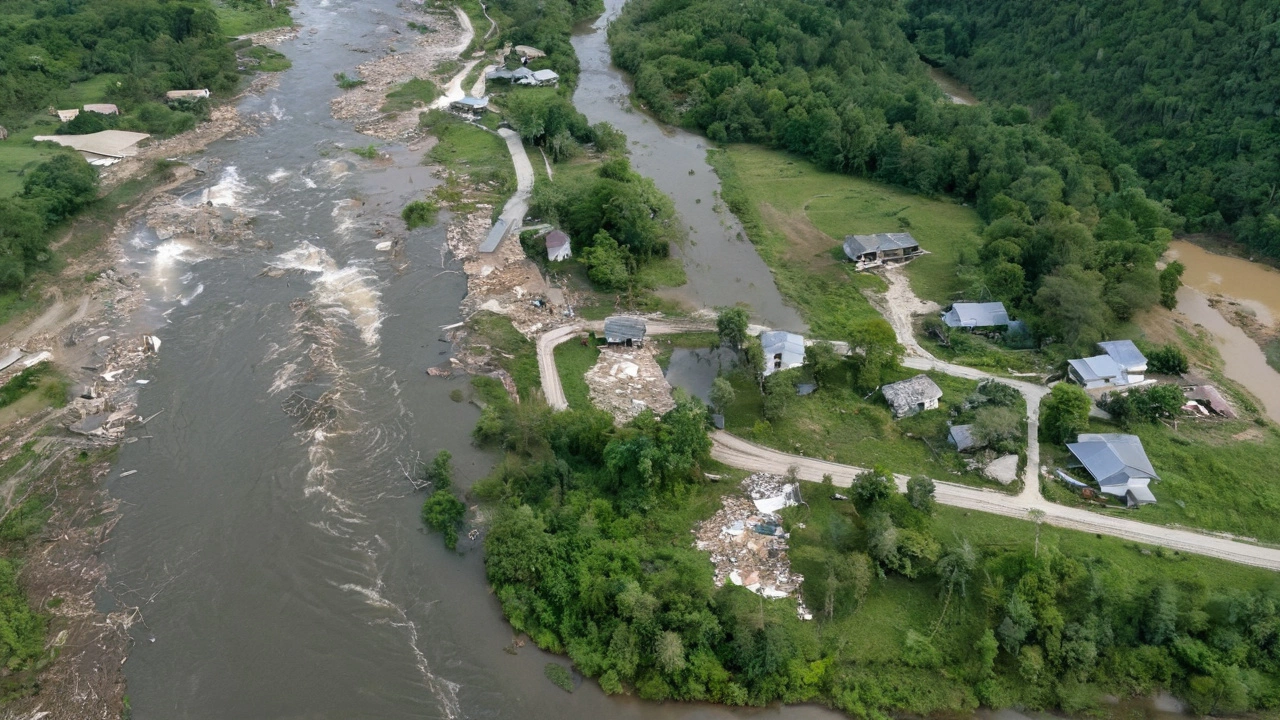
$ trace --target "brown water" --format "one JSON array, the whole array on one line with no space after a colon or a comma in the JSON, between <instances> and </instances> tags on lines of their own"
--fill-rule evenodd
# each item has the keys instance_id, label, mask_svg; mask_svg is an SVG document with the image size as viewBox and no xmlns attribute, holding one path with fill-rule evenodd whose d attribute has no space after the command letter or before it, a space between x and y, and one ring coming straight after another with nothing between
<instances>
[{"instance_id":1,"label":"brown water","mask_svg":"<svg viewBox=\"0 0 1280 720\"><path fill-rule=\"evenodd\" d=\"M980 102L967 87L944 70L928 65L927 70L929 75L952 103L964 105L976 105Z\"/></svg>"},{"instance_id":2,"label":"brown water","mask_svg":"<svg viewBox=\"0 0 1280 720\"><path fill-rule=\"evenodd\" d=\"M612 65L605 28L624 6L626 0L605 0L605 14L594 22L577 27L571 40L581 63L581 72L573 99L575 105L592 123L607 121L625 133L629 139L632 164L637 171L653 179L659 189L671 197L688 234L688 241L674 252L683 259L689 283L669 294L696 307L718 307L746 303L758 323L801 333L808 329L796 310L785 303L767 266L760 258L733 215L726 210L718 210L719 181L706 161L707 139L660 123L634 107L630 102L631 85L622 72Z\"/></svg>"},{"instance_id":3,"label":"brown water","mask_svg":"<svg viewBox=\"0 0 1280 720\"><path fill-rule=\"evenodd\" d=\"M1260 322L1273 327L1280 316L1280 271L1245 259L1212 253L1192 243L1184 241L1173 241L1165 257L1179 260L1187 267L1182 278L1184 284L1209 295L1222 295L1232 298L1253 311Z\"/></svg>"}]
</instances>

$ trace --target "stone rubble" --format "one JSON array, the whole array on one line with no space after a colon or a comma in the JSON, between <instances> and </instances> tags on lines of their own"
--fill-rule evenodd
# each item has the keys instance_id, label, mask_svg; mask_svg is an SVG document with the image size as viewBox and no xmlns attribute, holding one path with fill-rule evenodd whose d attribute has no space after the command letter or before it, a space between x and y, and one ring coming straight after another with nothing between
<instances>
[{"instance_id":1,"label":"stone rubble","mask_svg":"<svg viewBox=\"0 0 1280 720\"><path fill-rule=\"evenodd\" d=\"M675 407L671 388L655 358L657 349L652 346L638 348L602 347L596 363L584 376L593 405L611 413L619 425L650 409L660 416Z\"/></svg>"}]
</instances>

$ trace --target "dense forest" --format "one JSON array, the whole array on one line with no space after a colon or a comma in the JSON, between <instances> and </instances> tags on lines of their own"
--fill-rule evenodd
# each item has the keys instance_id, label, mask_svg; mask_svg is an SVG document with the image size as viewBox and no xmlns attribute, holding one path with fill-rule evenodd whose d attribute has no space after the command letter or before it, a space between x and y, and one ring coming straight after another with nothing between
<instances>
[{"instance_id":1,"label":"dense forest","mask_svg":"<svg viewBox=\"0 0 1280 720\"><path fill-rule=\"evenodd\" d=\"M1102 118L1123 147L1123 154L1157 197L1168 198L1191 230L1215 231L1229 229L1256 251L1280 258L1280 66L1280 6L1269 0L1182 0L1154 3L1143 0L1074 0L1055 4L1020 0L910 0L908 28L918 50L930 62L947 68L986 98L1029 103L1036 112L1047 113L1065 98Z\"/></svg>"},{"instance_id":2,"label":"dense forest","mask_svg":"<svg viewBox=\"0 0 1280 720\"><path fill-rule=\"evenodd\" d=\"M1107 335L1116 322L1161 300L1161 279L1153 264L1183 219L1146 195L1141 175L1124 162L1124 150L1099 121L1077 106L1063 103L1037 118L1024 106L989 103L974 107L945 103L900 26L909 20L897 4L887 2L820 4L791 0L741 3L724 0L632 0L610 31L615 63L634 75L636 96L661 119L700 130L716 141L761 143L803 155L832 170L868 176L928 194L949 194L974 203L987 226L982 256L967 259L972 299L996 298L1016 305L1042 341L1082 346Z\"/></svg>"},{"instance_id":3,"label":"dense forest","mask_svg":"<svg viewBox=\"0 0 1280 720\"><path fill-rule=\"evenodd\" d=\"M645 697L743 704L820 702L858 717L968 710L979 705L1096 711L1103 693L1136 694L1171 688L1204 714L1280 707L1280 593L1269 575L1156 552L1155 556L1120 541L1058 531L1019 522L938 509L928 480L915 479L901 495L883 470L868 472L840 497L830 486L805 485L805 506L783 511L794 568L805 577L801 593L816 619L802 622L790 600L767 602L734 584L716 588L707 555L693 547L688 528L714 510L727 487L708 480L708 414L700 401L682 397L667 415L644 414L620 428L599 409L554 412L540 401L513 403L496 379L474 380L486 404L474 434L478 443L506 451L506 459L470 492L496 506L485 546L487 575L510 622L542 647L565 654L608 692ZM465 510L443 481L424 508L424 520L451 539ZM447 478L447 455L426 474Z\"/></svg>"}]
</instances>

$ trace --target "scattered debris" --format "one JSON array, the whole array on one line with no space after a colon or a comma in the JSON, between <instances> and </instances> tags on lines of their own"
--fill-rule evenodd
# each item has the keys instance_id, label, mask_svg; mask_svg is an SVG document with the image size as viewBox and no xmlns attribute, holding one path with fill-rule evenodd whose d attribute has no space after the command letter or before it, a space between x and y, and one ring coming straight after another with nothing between
<instances>
[{"instance_id":1,"label":"scattered debris","mask_svg":"<svg viewBox=\"0 0 1280 720\"><path fill-rule=\"evenodd\" d=\"M675 407L671 388L655 358L656 350L653 346L645 348L602 347L596 363L584 376L593 405L611 413L620 424L649 409L660 415Z\"/></svg>"}]
</instances>

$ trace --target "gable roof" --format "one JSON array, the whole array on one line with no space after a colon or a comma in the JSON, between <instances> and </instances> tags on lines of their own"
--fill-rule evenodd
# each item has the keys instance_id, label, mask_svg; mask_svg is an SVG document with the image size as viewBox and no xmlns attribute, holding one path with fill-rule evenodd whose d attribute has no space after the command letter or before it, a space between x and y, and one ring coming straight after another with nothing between
<instances>
[{"instance_id":1,"label":"gable roof","mask_svg":"<svg viewBox=\"0 0 1280 720\"><path fill-rule=\"evenodd\" d=\"M1099 381L1113 381L1119 378L1124 379L1116 384L1128 384L1125 372L1110 356L1102 355L1087 358L1068 360L1069 365L1076 373L1080 380L1086 384Z\"/></svg>"},{"instance_id":2,"label":"gable roof","mask_svg":"<svg viewBox=\"0 0 1280 720\"><path fill-rule=\"evenodd\" d=\"M844 242L844 251L851 259L866 253L900 249L906 250L919 247L918 243L910 233L879 233L872 235L847 235Z\"/></svg>"},{"instance_id":3,"label":"gable roof","mask_svg":"<svg viewBox=\"0 0 1280 720\"><path fill-rule=\"evenodd\" d=\"M914 377L899 382L883 385L881 391L885 398L893 408L896 413L901 414L912 409L920 403L932 400L936 401L942 397L942 389L927 375L922 373Z\"/></svg>"},{"instance_id":4,"label":"gable roof","mask_svg":"<svg viewBox=\"0 0 1280 720\"><path fill-rule=\"evenodd\" d=\"M547 248L552 249L559 248L564 246L570 244L570 238L562 231L557 229L551 231L546 235L545 242Z\"/></svg>"},{"instance_id":5,"label":"gable roof","mask_svg":"<svg viewBox=\"0 0 1280 720\"><path fill-rule=\"evenodd\" d=\"M1131 340L1110 341L1100 342L1096 345L1120 366L1128 370L1143 368L1147 365L1147 360Z\"/></svg>"},{"instance_id":6,"label":"gable roof","mask_svg":"<svg viewBox=\"0 0 1280 720\"><path fill-rule=\"evenodd\" d=\"M1068 448L1105 491L1138 486L1145 486L1150 479L1159 479L1146 454L1139 438L1133 435L1107 433L1103 434L1080 434L1076 443L1067 444Z\"/></svg>"},{"instance_id":7,"label":"gable roof","mask_svg":"<svg viewBox=\"0 0 1280 720\"><path fill-rule=\"evenodd\" d=\"M612 316L605 319L604 330L607 342L624 342L628 340L640 340L644 338L647 328L644 318L633 316Z\"/></svg>"},{"instance_id":8,"label":"gable roof","mask_svg":"<svg viewBox=\"0 0 1280 720\"><path fill-rule=\"evenodd\" d=\"M765 359L765 375L771 374L774 370L773 364L775 356L781 355L782 369L786 369L804 364L804 339L800 335L783 331L770 331L761 333L760 338Z\"/></svg>"},{"instance_id":9,"label":"gable roof","mask_svg":"<svg viewBox=\"0 0 1280 720\"><path fill-rule=\"evenodd\" d=\"M951 327L984 327L1003 326L1009 324L1009 316L1002 302L973 303L963 302L953 303L951 309L942 316L944 323Z\"/></svg>"},{"instance_id":10,"label":"gable roof","mask_svg":"<svg viewBox=\"0 0 1280 720\"><path fill-rule=\"evenodd\" d=\"M535 80L541 82L545 82L558 80L559 76L557 73L549 69L540 69L542 70L533 71L531 77Z\"/></svg>"}]
</instances>

